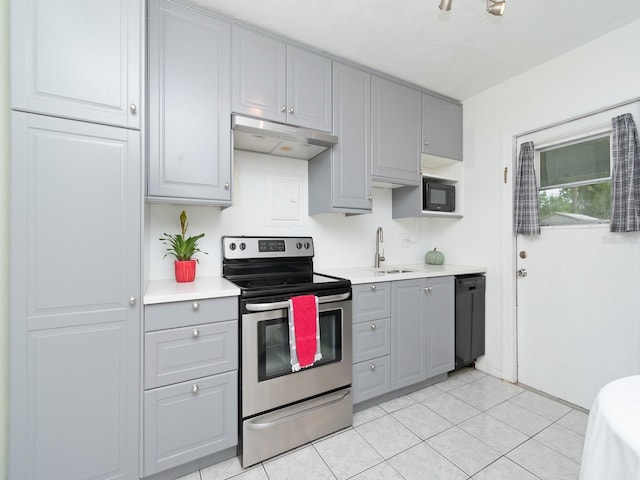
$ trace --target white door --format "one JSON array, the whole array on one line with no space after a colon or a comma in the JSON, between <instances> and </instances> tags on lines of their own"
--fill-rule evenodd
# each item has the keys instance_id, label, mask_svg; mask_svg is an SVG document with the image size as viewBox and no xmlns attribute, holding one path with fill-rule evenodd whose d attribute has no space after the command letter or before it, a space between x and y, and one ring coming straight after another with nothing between
<instances>
[{"instance_id":1,"label":"white door","mask_svg":"<svg viewBox=\"0 0 640 480\"><path fill-rule=\"evenodd\" d=\"M517 277L518 382L589 409L599 389L613 379L640 373L640 233L610 233L608 224L577 224L542 227L541 235L533 237L517 236L517 270L526 270ZM611 118L624 112L610 111L520 138L518 144L532 139L537 150L568 138L590 138L606 129ZM632 111L637 123L640 118L637 106L623 110Z\"/></svg>"}]
</instances>

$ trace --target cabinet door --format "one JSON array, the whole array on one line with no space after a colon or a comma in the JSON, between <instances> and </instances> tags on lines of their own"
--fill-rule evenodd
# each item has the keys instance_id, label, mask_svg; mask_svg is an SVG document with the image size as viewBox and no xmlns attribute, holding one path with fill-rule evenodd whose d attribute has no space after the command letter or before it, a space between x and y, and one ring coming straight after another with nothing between
<instances>
[{"instance_id":1,"label":"cabinet door","mask_svg":"<svg viewBox=\"0 0 640 480\"><path fill-rule=\"evenodd\" d=\"M154 0L150 3L149 44L149 175L148 194L151 201L176 201L180 203L198 203L220 205L229 205L231 201L231 157L230 94L230 25L210 16L166 0Z\"/></svg>"},{"instance_id":2,"label":"cabinet door","mask_svg":"<svg viewBox=\"0 0 640 480\"><path fill-rule=\"evenodd\" d=\"M453 277L427 278L426 312L427 320L427 378L451 371L455 366L455 289Z\"/></svg>"},{"instance_id":3,"label":"cabinet door","mask_svg":"<svg viewBox=\"0 0 640 480\"><path fill-rule=\"evenodd\" d=\"M238 428L237 385L237 372L234 371L197 380L146 391L144 395L144 475L147 476L217 452L236 445Z\"/></svg>"},{"instance_id":4,"label":"cabinet door","mask_svg":"<svg viewBox=\"0 0 640 480\"><path fill-rule=\"evenodd\" d=\"M292 46L287 46L287 122L294 125L330 132L332 131L332 63L330 59L321 56Z\"/></svg>"},{"instance_id":5,"label":"cabinet door","mask_svg":"<svg viewBox=\"0 0 640 480\"><path fill-rule=\"evenodd\" d=\"M233 26L232 33L232 108L233 112L285 123L287 118L286 77L286 47L284 43L264 35L239 27Z\"/></svg>"},{"instance_id":6,"label":"cabinet door","mask_svg":"<svg viewBox=\"0 0 640 480\"><path fill-rule=\"evenodd\" d=\"M16 109L139 129L144 113L141 109L143 30L142 0L97 0L89 2L82 0L12 0L10 9L11 41L11 107Z\"/></svg>"},{"instance_id":7,"label":"cabinet door","mask_svg":"<svg viewBox=\"0 0 640 480\"><path fill-rule=\"evenodd\" d=\"M138 478L137 452L139 420L140 319L141 159L140 131L17 112L11 114L12 135L11 194L11 302L10 478L22 479L79 478Z\"/></svg>"},{"instance_id":8,"label":"cabinet door","mask_svg":"<svg viewBox=\"0 0 640 480\"><path fill-rule=\"evenodd\" d=\"M333 147L333 207L360 209L366 211L372 211L371 161L370 152L370 130L371 126L370 115L370 74L344 65L334 63L333 80L333 113L334 133L339 139L338 144Z\"/></svg>"},{"instance_id":9,"label":"cabinet door","mask_svg":"<svg viewBox=\"0 0 640 480\"><path fill-rule=\"evenodd\" d=\"M392 334L391 357L391 386L392 390L407 386L425 380L427 376L426 349L427 327L427 320L425 316L425 279L392 281Z\"/></svg>"},{"instance_id":10,"label":"cabinet door","mask_svg":"<svg viewBox=\"0 0 640 480\"><path fill-rule=\"evenodd\" d=\"M421 96L420 92L372 75L371 85L372 89L371 101L372 115L372 171L373 179L378 181L404 185L419 185L420 181Z\"/></svg>"},{"instance_id":11,"label":"cabinet door","mask_svg":"<svg viewBox=\"0 0 640 480\"><path fill-rule=\"evenodd\" d=\"M422 94L422 153L457 160L462 160L462 119L462 105L454 103L425 94Z\"/></svg>"}]
</instances>

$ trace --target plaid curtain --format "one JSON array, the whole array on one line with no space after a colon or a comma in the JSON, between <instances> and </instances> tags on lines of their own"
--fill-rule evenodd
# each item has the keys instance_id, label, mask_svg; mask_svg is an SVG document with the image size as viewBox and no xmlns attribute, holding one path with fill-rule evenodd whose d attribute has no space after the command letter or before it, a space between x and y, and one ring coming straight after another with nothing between
<instances>
[{"instance_id":1,"label":"plaid curtain","mask_svg":"<svg viewBox=\"0 0 640 480\"><path fill-rule=\"evenodd\" d=\"M521 144L515 181L514 202L514 228L515 234L532 235L540 235L540 230L538 188L534 164L534 158L535 154L533 141Z\"/></svg>"},{"instance_id":2,"label":"plaid curtain","mask_svg":"<svg viewBox=\"0 0 640 480\"><path fill-rule=\"evenodd\" d=\"M613 132L612 139L612 180L610 232L617 232L640 231L640 147L637 130L632 116L629 112L611 119Z\"/></svg>"}]
</instances>

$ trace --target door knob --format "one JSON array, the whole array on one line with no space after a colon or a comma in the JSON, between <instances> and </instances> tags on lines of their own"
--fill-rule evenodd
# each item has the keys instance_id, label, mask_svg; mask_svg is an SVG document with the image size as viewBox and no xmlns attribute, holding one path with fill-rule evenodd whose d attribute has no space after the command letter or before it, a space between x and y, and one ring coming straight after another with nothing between
<instances>
[{"instance_id":1,"label":"door knob","mask_svg":"<svg viewBox=\"0 0 640 480\"><path fill-rule=\"evenodd\" d=\"M518 276L523 278L527 276L528 274L527 270L523 268L521 269L519 269L517 273Z\"/></svg>"}]
</instances>

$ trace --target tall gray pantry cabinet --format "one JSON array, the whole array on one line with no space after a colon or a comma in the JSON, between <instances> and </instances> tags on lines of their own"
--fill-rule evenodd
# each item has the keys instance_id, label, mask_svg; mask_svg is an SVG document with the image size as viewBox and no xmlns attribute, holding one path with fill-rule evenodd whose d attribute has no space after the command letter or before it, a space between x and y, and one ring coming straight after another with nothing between
<instances>
[{"instance_id":1,"label":"tall gray pantry cabinet","mask_svg":"<svg viewBox=\"0 0 640 480\"><path fill-rule=\"evenodd\" d=\"M88 2L81 0L11 0L11 218L10 393L9 480L72 479L136 479L139 475L140 338L142 167L141 121L143 113L143 2L136 0L104 0Z\"/></svg>"}]
</instances>

